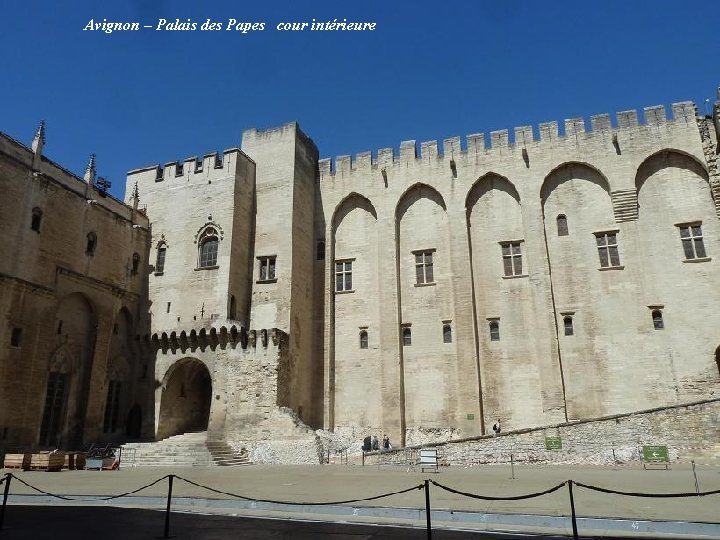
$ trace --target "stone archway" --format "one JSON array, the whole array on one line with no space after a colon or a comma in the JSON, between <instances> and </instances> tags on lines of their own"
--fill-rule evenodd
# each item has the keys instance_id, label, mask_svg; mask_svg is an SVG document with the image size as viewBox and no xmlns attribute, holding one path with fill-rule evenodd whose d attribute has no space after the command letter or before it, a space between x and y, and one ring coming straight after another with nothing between
<instances>
[{"instance_id":1,"label":"stone archway","mask_svg":"<svg viewBox=\"0 0 720 540\"><path fill-rule=\"evenodd\" d=\"M212 381L210 373L204 363L194 358L185 358L177 362L168 370L163 381L157 435L157 439L162 439L171 436L188 432L203 431L207 429L209 417L212 393Z\"/></svg>"}]
</instances>

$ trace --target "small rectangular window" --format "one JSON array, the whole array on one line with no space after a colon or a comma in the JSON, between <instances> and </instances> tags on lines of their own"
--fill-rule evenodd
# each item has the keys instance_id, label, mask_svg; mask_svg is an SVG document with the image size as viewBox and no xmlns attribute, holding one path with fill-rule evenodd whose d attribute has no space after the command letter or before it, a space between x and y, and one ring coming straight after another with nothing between
<instances>
[{"instance_id":1,"label":"small rectangular window","mask_svg":"<svg viewBox=\"0 0 720 540\"><path fill-rule=\"evenodd\" d=\"M416 284L425 284L434 283L433 260L433 250L428 250L426 251L422 251L414 252L415 257L416 277Z\"/></svg>"},{"instance_id":2,"label":"small rectangular window","mask_svg":"<svg viewBox=\"0 0 720 540\"><path fill-rule=\"evenodd\" d=\"M443 343L452 343L452 327L450 323L447 323L443 324Z\"/></svg>"},{"instance_id":3,"label":"small rectangular window","mask_svg":"<svg viewBox=\"0 0 720 540\"><path fill-rule=\"evenodd\" d=\"M703 235L701 227L701 223L694 223L696 224L679 225L680 234L685 260L705 259L707 256L704 245Z\"/></svg>"},{"instance_id":4,"label":"small rectangular window","mask_svg":"<svg viewBox=\"0 0 720 540\"><path fill-rule=\"evenodd\" d=\"M360 349L368 349L369 342L368 341L368 334L367 330L361 330L359 335Z\"/></svg>"},{"instance_id":5,"label":"small rectangular window","mask_svg":"<svg viewBox=\"0 0 720 540\"><path fill-rule=\"evenodd\" d=\"M276 256L266 256L258 258L259 262L259 281L274 281L276 278Z\"/></svg>"},{"instance_id":6,"label":"small rectangular window","mask_svg":"<svg viewBox=\"0 0 720 540\"><path fill-rule=\"evenodd\" d=\"M32 210L31 225L31 229L39 234L42 220L42 212L39 208L35 208Z\"/></svg>"},{"instance_id":7,"label":"small rectangular window","mask_svg":"<svg viewBox=\"0 0 720 540\"><path fill-rule=\"evenodd\" d=\"M20 347L22 334L22 329L17 327L12 329L10 345L13 347Z\"/></svg>"},{"instance_id":8,"label":"small rectangular window","mask_svg":"<svg viewBox=\"0 0 720 540\"><path fill-rule=\"evenodd\" d=\"M489 322L489 333L491 341L500 341L499 320L493 320Z\"/></svg>"},{"instance_id":9,"label":"small rectangular window","mask_svg":"<svg viewBox=\"0 0 720 540\"><path fill-rule=\"evenodd\" d=\"M516 241L514 242L501 242L501 248L503 260L504 276L517 276L522 275L523 267L522 262L521 241Z\"/></svg>"},{"instance_id":10,"label":"small rectangular window","mask_svg":"<svg viewBox=\"0 0 720 540\"><path fill-rule=\"evenodd\" d=\"M409 327L404 327L402 330L402 334L403 346L411 346L412 344L412 335L411 328Z\"/></svg>"},{"instance_id":11,"label":"small rectangular window","mask_svg":"<svg viewBox=\"0 0 720 540\"><path fill-rule=\"evenodd\" d=\"M352 261L336 261L335 266L336 292L344 292L353 290L352 275Z\"/></svg>"},{"instance_id":12,"label":"small rectangular window","mask_svg":"<svg viewBox=\"0 0 720 540\"><path fill-rule=\"evenodd\" d=\"M601 232L595 234L601 268L609 268L620 267L619 251L618 248L617 232Z\"/></svg>"}]
</instances>

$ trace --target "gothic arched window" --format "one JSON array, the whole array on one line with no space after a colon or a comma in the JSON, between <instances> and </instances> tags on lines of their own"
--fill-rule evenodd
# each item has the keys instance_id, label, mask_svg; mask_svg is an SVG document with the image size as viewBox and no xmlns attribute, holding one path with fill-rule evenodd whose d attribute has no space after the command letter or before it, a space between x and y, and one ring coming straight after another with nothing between
<instances>
[{"instance_id":1,"label":"gothic arched window","mask_svg":"<svg viewBox=\"0 0 720 540\"><path fill-rule=\"evenodd\" d=\"M91 232L87 234L86 240L86 254L91 256L94 255L97 245L97 236L95 232Z\"/></svg>"},{"instance_id":2,"label":"gothic arched window","mask_svg":"<svg viewBox=\"0 0 720 540\"><path fill-rule=\"evenodd\" d=\"M200 236L199 245L199 259L198 268L208 268L217 266L218 245L219 243L218 235L216 229L212 227L207 227Z\"/></svg>"}]
</instances>

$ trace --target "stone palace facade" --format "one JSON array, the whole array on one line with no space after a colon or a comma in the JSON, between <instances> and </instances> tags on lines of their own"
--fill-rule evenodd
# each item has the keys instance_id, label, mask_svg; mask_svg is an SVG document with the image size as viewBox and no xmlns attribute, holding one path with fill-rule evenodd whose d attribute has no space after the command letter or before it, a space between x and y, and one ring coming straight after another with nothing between
<instances>
[{"instance_id":1,"label":"stone palace facade","mask_svg":"<svg viewBox=\"0 0 720 540\"><path fill-rule=\"evenodd\" d=\"M263 450L268 461L279 460L287 448L308 443L322 427L325 436L355 443L370 433L388 433L396 445L485 435L498 418L506 430L558 424L717 398L720 387L720 174L718 164L718 103L713 118L699 117L692 102L645 108L640 121L636 111L567 120L561 132L556 122L495 132L422 143L403 141L400 147L325 160L295 122L273 129L244 131L241 147L130 171L124 204L103 193L92 162L82 180L42 156L42 128L30 149L4 135L0 141L1 225L7 240L0 264L0 386L0 433L3 445L72 446L94 440L157 439L185 432L207 430L207 439Z\"/></svg>"}]
</instances>

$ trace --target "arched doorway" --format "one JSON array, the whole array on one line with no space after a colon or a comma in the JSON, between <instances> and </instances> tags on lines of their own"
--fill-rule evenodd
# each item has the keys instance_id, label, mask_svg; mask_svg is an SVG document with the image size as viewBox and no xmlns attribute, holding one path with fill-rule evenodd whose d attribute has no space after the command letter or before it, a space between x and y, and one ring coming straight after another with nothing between
<instances>
[{"instance_id":1,"label":"arched doorway","mask_svg":"<svg viewBox=\"0 0 720 540\"><path fill-rule=\"evenodd\" d=\"M142 409L136 402L130 410L127 417L126 428L126 435L132 439L137 439L141 438L142 426Z\"/></svg>"},{"instance_id":2,"label":"arched doorway","mask_svg":"<svg viewBox=\"0 0 720 540\"><path fill-rule=\"evenodd\" d=\"M720 374L720 347L719 345L715 352L715 359L719 374Z\"/></svg>"},{"instance_id":3,"label":"arched doorway","mask_svg":"<svg viewBox=\"0 0 720 540\"><path fill-rule=\"evenodd\" d=\"M207 429L212 395L212 382L210 374L204 363L194 358L185 358L174 364L168 371L163 380L157 438L161 439L171 436L188 432L202 431Z\"/></svg>"}]
</instances>

